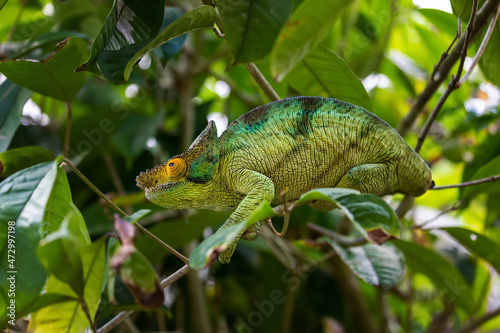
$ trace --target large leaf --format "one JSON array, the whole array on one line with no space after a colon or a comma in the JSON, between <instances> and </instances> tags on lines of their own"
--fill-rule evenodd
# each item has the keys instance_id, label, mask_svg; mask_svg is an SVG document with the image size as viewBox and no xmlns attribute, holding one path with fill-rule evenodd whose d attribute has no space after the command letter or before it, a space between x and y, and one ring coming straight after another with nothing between
<instances>
[{"instance_id":1,"label":"large leaf","mask_svg":"<svg viewBox=\"0 0 500 333\"><path fill-rule=\"evenodd\" d=\"M477 185L471 186L466 187L462 192L461 198L463 199L470 198L478 194L486 192L489 193L500 193L500 187L497 180L497 182L488 182ZM469 181L481 179L500 174L500 156L498 156L481 167L477 170Z\"/></svg>"},{"instance_id":2,"label":"large leaf","mask_svg":"<svg viewBox=\"0 0 500 333\"><path fill-rule=\"evenodd\" d=\"M85 83L86 77L85 73L74 73L75 68L83 61L86 51L86 43L78 38L74 37L62 43L59 51L51 57L42 61L26 60L20 60L0 62L0 71L13 82L19 85L44 95L68 102L74 99L76 95Z\"/></svg>"},{"instance_id":3,"label":"large leaf","mask_svg":"<svg viewBox=\"0 0 500 333\"><path fill-rule=\"evenodd\" d=\"M455 302L461 307L469 313L474 308L473 295L471 289L455 266L431 249L422 246L412 242L408 242L400 240L394 240L392 243L405 253L406 261L410 268L417 272L422 273L428 277L442 293L442 298L444 302L450 303Z\"/></svg>"},{"instance_id":4,"label":"large leaf","mask_svg":"<svg viewBox=\"0 0 500 333\"><path fill-rule=\"evenodd\" d=\"M304 0L292 15L281 31L276 43L271 54L271 72L276 81L281 81L288 73L308 52L322 41L330 31L345 7L351 1L343 0L334 1L312 0Z\"/></svg>"},{"instance_id":5,"label":"large leaf","mask_svg":"<svg viewBox=\"0 0 500 333\"><path fill-rule=\"evenodd\" d=\"M48 273L54 276L61 281L69 285L79 299L83 298L83 287L84 287L82 262L78 251L84 245L78 239L76 235L72 234L68 227L68 223L71 218L66 218L58 230L43 238L39 244L37 254L40 262L42 262Z\"/></svg>"},{"instance_id":6,"label":"large leaf","mask_svg":"<svg viewBox=\"0 0 500 333\"><path fill-rule=\"evenodd\" d=\"M497 86L500 86L500 65L498 61L498 56L500 53L500 21L497 21L492 34L488 43L480 59L479 64L482 72L485 76L490 81Z\"/></svg>"},{"instance_id":7,"label":"large leaf","mask_svg":"<svg viewBox=\"0 0 500 333\"><path fill-rule=\"evenodd\" d=\"M370 194L362 194L356 190L340 188L326 188L322 189L314 189L302 195L297 202L297 204L320 200L335 204L338 208L342 210L358 231L368 240L380 244L388 239L400 236L400 228L399 221L393 210L384 200L377 196Z\"/></svg>"},{"instance_id":8,"label":"large leaf","mask_svg":"<svg viewBox=\"0 0 500 333\"><path fill-rule=\"evenodd\" d=\"M75 333L84 332L90 326L88 318L82 308L82 301L67 284L59 280L54 275L47 280L46 293L56 293L74 299L63 303L59 303L44 307L36 312L31 314L31 319L29 325L29 330L35 332L68 332ZM100 299L104 279L105 265L105 248L106 240L103 238L93 243L82 247L79 252L83 269L83 276L84 286L83 299L87 307L90 317L94 318Z\"/></svg>"},{"instance_id":9,"label":"large leaf","mask_svg":"<svg viewBox=\"0 0 500 333\"><path fill-rule=\"evenodd\" d=\"M6 278L10 271L16 271L16 307L20 312L32 302L37 299L45 283L46 277L46 272L43 266L37 259L36 250L41 237L41 229L45 208L50 195L57 172L57 161L39 164L20 171L9 177L0 183L0 224L2 228L0 232L0 248L2 252L0 266L0 288L4 301L7 301L8 282ZM7 237L15 240L15 263L9 265L7 246L6 248ZM11 221L15 221L15 233L8 236L6 226ZM6 311L4 304L0 304L0 318L4 318Z\"/></svg>"},{"instance_id":10,"label":"large leaf","mask_svg":"<svg viewBox=\"0 0 500 333\"><path fill-rule=\"evenodd\" d=\"M129 79L131 71L139 59L155 48L177 37L190 32L202 29L212 28L216 19L216 11L210 6L200 6L185 14L181 17L170 24L155 38L142 48L137 51L133 56L129 57L123 74L125 81Z\"/></svg>"},{"instance_id":11,"label":"large leaf","mask_svg":"<svg viewBox=\"0 0 500 333\"><path fill-rule=\"evenodd\" d=\"M58 168L58 173L49 199L46 208L44 219L44 223L42 226L42 233L44 236L59 229L62 223L65 219L69 220L68 226L70 234L75 237L77 242L86 245L91 243L90 237L85 222L81 213L72 200L71 190L63 167L62 166Z\"/></svg>"},{"instance_id":12,"label":"large leaf","mask_svg":"<svg viewBox=\"0 0 500 333\"><path fill-rule=\"evenodd\" d=\"M40 146L25 146L25 147L13 149L0 153L0 177L7 177L21 170L34 165L37 164L54 160L55 156L52 152L45 148Z\"/></svg>"},{"instance_id":13,"label":"large leaf","mask_svg":"<svg viewBox=\"0 0 500 333\"><path fill-rule=\"evenodd\" d=\"M441 228L449 233L453 237L462 245L465 247L475 255L483 259L489 263L494 267L497 272L500 272L500 258L498 255L500 252L500 245L489 238L479 233L467 229L456 227Z\"/></svg>"},{"instance_id":14,"label":"large leaf","mask_svg":"<svg viewBox=\"0 0 500 333\"><path fill-rule=\"evenodd\" d=\"M345 248L339 245L332 239L325 237L324 239L331 245L343 261L353 272L357 276L368 283L375 286L379 286L385 289L389 289L398 284L403 277L406 270L404 257L401 251L391 244L376 245L372 244L366 244L362 246Z\"/></svg>"},{"instance_id":15,"label":"large leaf","mask_svg":"<svg viewBox=\"0 0 500 333\"><path fill-rule=\"evenodd\" d=\"M359 106L371 111L373 110L369 97L362 83L343 60L330 50L322 46L318 46L307 54L294 68L290 73L287 78L289 84L302 95L307 96L318 96L334 98L348 102Z\"/></svg>"},{"instance_id":16,"label":"large leaf","mask_svg":"<svg viewBox=\"0 0 500 333\"><path fill-rule=\"evenodd\" d=\"M0 152L6 151L20 123L22 115L22 108L33 92L16 85L9 80L5 80L0 86Z\"/></svg>"},{"instance_id":17,"label":"large leaf","mask_svg":"<svg viewBox=\"0 0 500 333\"><path fill-rule=\"evenodd\" d=\"M218 253L223 251L245 230L251 225L274 215L272 208L267 202L263 202L254 210L250 214L245 220L231 226L219 229L216 233L206 239L197 247L193 251L189 259L189 266L194 269L200 269L205 267L216 260Z\"/></svg>"},{"instance_id":18,"label":"large leaf","mask_svg":"<svg viewBox=\"0 0 500 333\"><path fill-rule=\"evenodd\" d=\"M228 44L234 56L236 62L249 62L257 60L267 55L271 50L275 40L279 33L283 25L289 17L292 4L291 0L274 1L262 0L243 0L239 1L225 0L219 0L216 5L219 10L222 26L226 35Z\"/></svg>"},{"instance_id":19,"label":"large leaf","mask_svg":"<svg viewBox=\"0 0 500 333\"><path fill-rule=\"evenodd\" d=\"M133 0L115 0L112 8L99 34L94 41L89 59L77 70L89 70L97 74L102 74L109 80L116 83L124 82L123 77L123 71L129 59L152 39L156 36L162 24L164 2L160 0L149 1Z\"/></svg>"}]
</instances>

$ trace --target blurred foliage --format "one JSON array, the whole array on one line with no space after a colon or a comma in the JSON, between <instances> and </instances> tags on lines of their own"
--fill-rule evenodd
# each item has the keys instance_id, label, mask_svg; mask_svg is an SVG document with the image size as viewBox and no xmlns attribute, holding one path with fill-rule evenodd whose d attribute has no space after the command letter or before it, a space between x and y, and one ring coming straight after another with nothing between
<instances>
[{"instance_id":1,"label":"blurred foliage","mask_svg":"<svg viewBox=\"0 0 500 333\"><path fill-rule=\"evenodd\" d=\"M474 0L435 1L448 7L448 11L419 7L409 0L335 1L303 0L264 1L260 0L171 0L163 1L119 0L0 0L0 328L41 332L75 332L102 327L122 309L137 310L129 323L142 331L235 332L453 332L499 308L500 182L429 192L416 199L414 208L398 222L394 210L403 198L400 194L383 198L329 190L310 193L316 199L325 195L342 209L324 213L304 205L293 210L285 239L276 238L264 224L262 237L254 242L240 242L229 264L222 265L206 255L221 249L241 224L208 238L230 213L191 210L171 211L150 204L135 184L135 175L185 150L210 119L215 119L219 130L243 114L270 100L242 64L253 61L281 98L304 95L332 97L360 105L396 127L425 89L436 65L456 35L459 19L464 33ZM500 20L470 79L447 99L420 152L431 167L436 185L456 184L500 174L500 89ZM208 267L181 278L165 290L163 306L154 308L163 298L157 282L181 268L184 263L144 234L121 236L120 228L130 233L126 223L141 223L166 243L189 257L194 268ZM113 210L69 166L73 163L93 184L131 217L122 220L122 228L114 226ZM423 124L444 90L434 92L405 139L414 147ZM347 248L349 241L375 236L374 229L398 239L383 245L365 244ZM489 10L469 49L466 70L480 45L494 10ZM500 317L492 316L478 331L500 331ZM340 238L328 238L307 226L308 222L338 233ZM11 299L15 299L16 327L9 325ZM498 0L479 1L479 8L496 8L500 5ZM123 254L119 268L109 266L112 255ZM16 271L15 296L9 292L11 271ZM273 216L266 205L255 216ZM284 219L275 216L272 221L279 231ZM122 324L115 332L129 330Z\"/></svg>"}]
</instances>

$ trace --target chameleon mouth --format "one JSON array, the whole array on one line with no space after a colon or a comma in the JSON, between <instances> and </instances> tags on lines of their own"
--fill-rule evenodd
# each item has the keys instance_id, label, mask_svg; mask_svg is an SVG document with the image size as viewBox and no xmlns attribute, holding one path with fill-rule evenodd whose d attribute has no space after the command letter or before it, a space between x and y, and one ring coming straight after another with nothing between
<instances>
[{"instance_id":1,"label":"chameleon mouth","mask_svg":"<svg viewBox=\"0 0 500 333\"><path fill-rule=\"evenodd\" d=\"M145 172L141 172L136 178L136 184L139 188L143 189L152 188L162 184L168 181L164 164L160 164L151 169L146 170Z\"/></svg>"}]
</instances>

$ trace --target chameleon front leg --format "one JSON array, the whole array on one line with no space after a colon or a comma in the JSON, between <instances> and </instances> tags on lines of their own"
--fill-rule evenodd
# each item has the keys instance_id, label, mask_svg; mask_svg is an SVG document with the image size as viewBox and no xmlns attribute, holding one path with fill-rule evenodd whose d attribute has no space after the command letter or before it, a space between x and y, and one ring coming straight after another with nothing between
<instances>
[{"instance_id":1,"label":"chameleon front leg","mask_svg":"<svg viewBox=\"0 0 500 333\"><path fill-rule=\"evenodd\" d=\"M394 192L398 185L395 176L394 166L385 164L363 164L349 170L341 179L335 187L340 188L348 188L357 190L363 193L369 193L381 195ZM312 207L324 211L328 211L337 208L337 205L324 201L317 201L309 205Z\"/></svg>"},{"instance_id":2,"label":"chameleon front leg","mask_svg":"<svg viewBox=\"0 0 500 333\"><path fill-rule=\"evenodd\" d=\"M245 197L219 230L221 230L231 225L242 222L263 200L271 202L274 196L274 184L269 178L262 174L248 169L243 169L232 175L230 179L235 179L232 183L233 190L246 195ZM229 245L227 249L219 254L219 260L223 263L229 262L232 255L240 238L248 240L253 240L257 238L260 230L260 221L250 227L239 235L232 244Z\"/></svg>"}]
</instances>

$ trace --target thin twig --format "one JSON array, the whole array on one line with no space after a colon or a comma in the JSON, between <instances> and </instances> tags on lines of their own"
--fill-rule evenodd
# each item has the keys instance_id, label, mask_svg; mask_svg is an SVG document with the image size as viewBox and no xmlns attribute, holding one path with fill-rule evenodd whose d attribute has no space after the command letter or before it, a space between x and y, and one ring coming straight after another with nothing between
<instances>
[{"instance_id":1,"label":"thin twig","mask_svg":"<svg viewBox=\"0 0 500 333\"><path fill-rule=\"evenodd\" d=\"M449 96L454 90L459 88L459 80L462 73L467 53L468 48L472 39L472 33L474 29L474 25L478 3L479 0L474 0L470 19L467 26L464 37L464 44L463 42L460 58L460 62L458 67L457 74L453 76L446 90L442 95L427 120L424 127L421 131L419 135L417 144L415 148L415 152L419 152L422 146L424 141L427 136L432 125L437 117L443 106L445 102Z\"/></svg>"},{"instance_id":2,"label":"thin twig","mask_svg":"<svg viewBox=\"0 0 500 333\"><path fill-rule=\"evenodd\" d=\"M71 131L72 119L72 104L73 103L70 102L66 103L68 111L68 115L67 119L65 135L64 142L63 152L63 156L67 158L68 156L70 140Z\"/></svg>"},{"instance_id":3,"label":"thin twig","mask_svg":"<svg viewBox=\"0 0 500 333\"><path fill-rule=\"evenodd\" d=\"M452 206L452 207L445 210L441 212L432 218L418 225L413 225L409 228L412 229L422 229L428 225L429 224L435 221L442 216L460 208L463 206L463 201L461 201L457 204Z\"/></svg>"},{"instance_id":4,"label":"thin twig","mask_svg":"<svg viewBox=\"0 0 500 333\"><path fill-rule=\"evenodd\" d=\"M246 63L245 66L254 79L266 95L271 101L276 101L281 99L279 96L265 78L254 63Z\"/></svg>"},{"instance_id":5,"label":"thin twig","mask_svg":"<svg viewBox=\"0 0 500 333\"><path fill-rule=\"evenodd\" d=\"M469 76L470 76L482 55L490 39L500 12L500 5L497 9L495 16L491 19L490 24L478 50L477 51L475 56L469 68L462 78L460 80L458 83L459 86L463 85L467 80Z\"/></svg>"},{"instance_id":6,"label":"thin twig","mask_svg":"<svg viewBox=\"0 0 500 333\"><path fill-rule=\"evenodd\" d=\"M110 331L120 323L134 312L133 310L127 310L119 313L119 314L109 321L96 332L100 333L106 333ZM187 264L177 271L169 276L169 277L161 281L160 285L163 289L170 285L181 277L187 274L191 270Z\"/></svg>"},{"instance_id":7,"label":"thin twig","mask_svg":"<svg viewBox=\"0 0 500 333\"><path fill-rule=\"evenodd\" d=\"M477 180L462 183L458 184L450 185L436 186L430 189L431 190L439 190L453 188L458 188L476 185L489 182L494 182L500 179L500 175L496 175Z\"/></svg>"},{"instance_id":8,"label":"thin twig","mask_svg":"<svg viewBox=\"0 0 500 333\"><path fill-rule=\"evenodd\" d=\"M286 302L284 306L283 318L282 323L281 332L287 333L292 331L292 322L297 296L301 280L296 272L291 272L293 274L287 287Z\"/></svg>"},{"instance_id":9,"label":"thin twig","mask_svg":"<svg viewBox=\"0 0 500 333\"><path fill-rule=\"evenodd\" d=\"M88 179L78 168L76 168L68 158L64 158L64 162L70 167L81 180L85 182L85 184L91 188L99 197L105 201L108 205L122 216L127 216L127 214L117 206L89 180Z\"/></svg>"},{"instance_id":10,"label":"thin twig","mask_svg":"<svg viewBox=\"0 0 500 333\"><path fill-rule=\"evenodd\" d=\"M309 228L315 231L331 238L340 245L344 247L353 247L362 245L367 243L367 240L364 238L353 239L333 231L309 222L305 225Z\"/></svg>"},{"instance_id":11,"label":"thin twig","mask_svg":"<svg viewBox=\"0 0 500 333\"><path fill-rule=\"evenodd\" d=\"M488 321L499 315L500 315L500 307L480 317L473 320L466 324L462 327L453 333L469 333L474 331L474 330L482 325Z\"/></svg>"},{"instance_id":12,"label":"thin twig","mask_svg":"<svg viewBox=\"0 0 500 333\"><path fill-rule=\"evenodd\" d=\"M140 231L144 233L151 238L161 246L176 256L180 259L187 265L189 264L189 259L164 242L162 240L152 233L147 229L138 223L135 223L135 225Z\"/></svg>"},{"instance_id":13,"label":"thin twig","mask_svg":"<svg viewBox=\"0 0 500 333\"><path fill-rule=\"evenodd\" d=\"M398 127L398 132L404 137L408 132L417 118L423 110L426 104L434 94L441 84L446 78L448 74L458 59L460 58L465 40L465 35L458 40L446 59L441 64L439 72L440 73L439 77L430 77L425 87L413 104L410 110L400 123ZM500 4L499 0L487 0L478 12L476 18L474 28L471 35L472 39L489 21L489 17L496 12Z\"/></svg>"}]
</instances>

